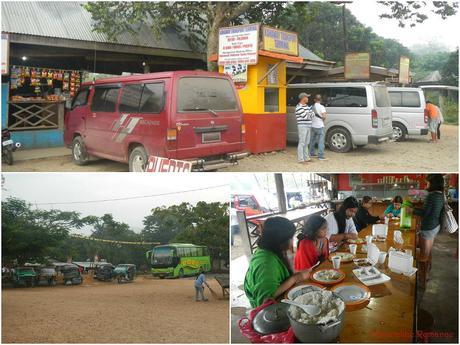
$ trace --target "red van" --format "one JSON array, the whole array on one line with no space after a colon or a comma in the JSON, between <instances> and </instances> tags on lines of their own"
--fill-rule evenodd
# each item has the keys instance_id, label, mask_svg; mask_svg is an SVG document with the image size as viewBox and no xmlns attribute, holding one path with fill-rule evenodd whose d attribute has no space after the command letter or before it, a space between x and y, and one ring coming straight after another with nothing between
<instances>
[{"instance_id":1,"label":"red van","mask_svg":"<svg viewBox=\"0 0 460 345\"><path fill-rule=\"evenodd\" d=\"M128 163L130 171L145 171L149 156L154 156L191 162L193 171L202 171L213 170L236 164L237 160L248 155L244 151L244 127L241 104L232 80L227 74L199 71L175 71L110 78L82 84L72 103L71 108L66 112L64 138L65 143L72 151L74 162L79 165L87 164L91 156L95 156Z\"/></svg>"}]
</instances>

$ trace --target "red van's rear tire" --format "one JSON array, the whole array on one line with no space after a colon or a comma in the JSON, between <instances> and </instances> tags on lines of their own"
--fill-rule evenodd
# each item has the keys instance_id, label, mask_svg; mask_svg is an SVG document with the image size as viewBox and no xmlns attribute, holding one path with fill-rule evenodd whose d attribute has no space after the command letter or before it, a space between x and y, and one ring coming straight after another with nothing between
<instances>
[{"instance_id":1,"label":"red van's rear tire","mask_svg":"<svg viewBox=\"0 0 460 345\"><path fill-rule=\"evenodd\" d=\"M89 156L86 150L83 140L81 136L77 136L73 139L72 144L72 155L74 163L81 166L86 165L89 161Z\"/></svg>"},{"instance_id":2,"label":"red van's rear tire","mask_svg":"<svg viewBox=\"0 0 460 345\"><path fill-rule=\"evenodd\" d=\"M148 157L144 147L140 146L136 146L131 152L129 156L129 171L132 172L144 172L145 170L146 165L148 161Z\"/></svg>"}]
</instances>

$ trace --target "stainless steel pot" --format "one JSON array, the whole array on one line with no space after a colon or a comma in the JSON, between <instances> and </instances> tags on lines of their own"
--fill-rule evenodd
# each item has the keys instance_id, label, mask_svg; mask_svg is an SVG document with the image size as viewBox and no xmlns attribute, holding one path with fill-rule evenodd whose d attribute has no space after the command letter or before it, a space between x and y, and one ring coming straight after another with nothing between
<instances>
[{"instance_id":1,"label":"stainless steel pot","mask_svg":"<svg viewBox=\"0 0 460 345\"><path fill-rule=\"evenodd\" d=\"M343 326L345 308L339 316L338 315L337 321L333 321L325 325L311 324L307 324L299 322L292 317L290 312L288 309L287 315L289 319L292 329L296 337L300 342L305 343L329 343L335 340L339 336ZM333 292L333 296L339 298L343 300L338 294L334 293Z\"/></svg>"}]
</instances>

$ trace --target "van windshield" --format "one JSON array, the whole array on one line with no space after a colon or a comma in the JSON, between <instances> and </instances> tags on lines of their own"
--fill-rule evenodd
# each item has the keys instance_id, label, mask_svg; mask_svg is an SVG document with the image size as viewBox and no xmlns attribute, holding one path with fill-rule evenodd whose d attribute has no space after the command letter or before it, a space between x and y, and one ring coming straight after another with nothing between
<instances>
[{"instance_id":1,"label":"van windshield","mask_svg":"<svg viewBox=\"0 0 460 345\"><path fill-rule=\"evenodd\" d=\"M390 99L387 88L384 86L374 86L374 90L376 102L376 106L379 107L389 107L391 106Z\"/></svg>"},{"instance_id":2,"label":"van windshield","mask_svg":"<svg viewBox=\"0 0 460 345\"><path fill-rule=\"evenodd\" d=\"M178 87L178 100L177 107L179 112L208 111L212 111L216 112L221 111L237 111L237 102L233 88L229 80L220 78L200 77L184 77L179 80Z\"/></svg>"}]
</instances>

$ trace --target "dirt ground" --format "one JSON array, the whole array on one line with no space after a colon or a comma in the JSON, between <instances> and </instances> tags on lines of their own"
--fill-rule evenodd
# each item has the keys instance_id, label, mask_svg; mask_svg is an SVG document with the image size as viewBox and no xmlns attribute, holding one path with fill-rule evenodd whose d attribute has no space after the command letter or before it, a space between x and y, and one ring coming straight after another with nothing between
<instances>
[{"instance_id":1,"label":"dirt ground","mask_svg":"<svg viewBox=\"0 0 460 345\"><path fill-rule=\"evenodd\" d=\"M290 144L285 151L250 156L240 161L238 165L218 171L224 172L304 171L323 172L402 172L406 171L427 172L437 171L442 172L458 171L458 126L448 125L441 126L442 134L442 140L437 144L428 144L428 136L414 136L403 142L389 142L378 145L368 145L354 150L345 154L336 153L326 150L327 161L319 161L315 159L307 164L297 164L297 145ZM77 172L82 171L96 172L127 171L128 165L101 159L92 161L86 166L78 166L73 163L70 155L48 158L27 160L15 162L13 166L2 165L2 171L44 171L48 172L61 171Z\"/></svg>"},{"instance_id":2,"label":"dirt ground","mask_svg":"<svg viewBox=\"0 0 460 345\"><path fill-rule=\"evenodd\" d=\"M133 283L123 284L88 281L79 286L63 286L27 288L4 288L2 292L2 342L7 343L227 343L229 338L229 300L214 297L207 288L204 295L209 298L209 302L194 302L193 278L187 279L164 280L139 277ZM219 284L209 276L208 283L221 298L221 290Z\"/></svg>"}]
</instances>

